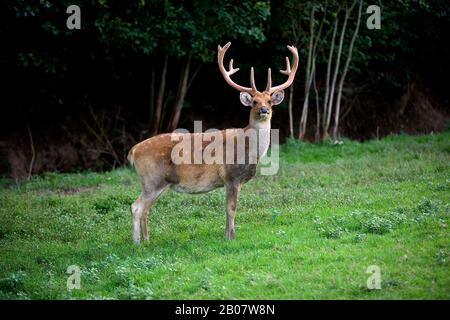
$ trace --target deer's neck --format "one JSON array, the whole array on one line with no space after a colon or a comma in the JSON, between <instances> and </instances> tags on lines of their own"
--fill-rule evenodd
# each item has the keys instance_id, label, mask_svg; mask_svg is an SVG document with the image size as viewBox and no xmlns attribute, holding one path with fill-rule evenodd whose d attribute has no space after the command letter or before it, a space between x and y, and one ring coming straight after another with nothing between
<instances>
[{"instance_id":1,"label":"deer's neck","mask_svg":"<svg viewBox=\"0 0 450 320\"><path fill-rule=\"evenodd\" d=\"M257 143L258 147L258 160L265 155L267 151L270 144L271 119L264 121L259 121L254 119L251 114L248 126L244 129L245 131L250 130L254 130L256 134Z\"/></svg>"}]
</instances>

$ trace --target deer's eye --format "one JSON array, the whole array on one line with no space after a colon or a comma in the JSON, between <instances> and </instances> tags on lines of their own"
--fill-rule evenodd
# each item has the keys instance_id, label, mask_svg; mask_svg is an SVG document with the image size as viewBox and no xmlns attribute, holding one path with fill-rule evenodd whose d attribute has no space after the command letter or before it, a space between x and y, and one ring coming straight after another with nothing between
<instances>
[{"instance_id":1,"label":"deer's eye","mask_svg":"<svg viewBox=\"0 0 450 320\"><path fill-rule=\"evenodd\" d=\"M256 105L257 103L257 101L253 101L253 105Z\"/></svg>"},{"instance_id":2,"label":"deer's eye","mask_svg":"<svg viewBox=\"0 0 450 320\"><path fill-rule=\"evenodd\" d=\"M267 100L267 103L270 104L271 102L271 100Z\"/></svg>"}]
</instances>

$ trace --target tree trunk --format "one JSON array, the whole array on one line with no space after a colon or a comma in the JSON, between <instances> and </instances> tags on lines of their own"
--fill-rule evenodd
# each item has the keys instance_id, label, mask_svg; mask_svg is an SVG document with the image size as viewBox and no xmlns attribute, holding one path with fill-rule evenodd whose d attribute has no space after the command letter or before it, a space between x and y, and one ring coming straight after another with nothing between
<instances>
[{"instance_id":1,"label":"tree trunk","mask_svg":"<svg viewBox=\"0 0 450 320\"><path fill-rule=\"evenodd\" d=\"M189 80L189 76L191 61L191 55L189 55L186 62L182 72L178 92L173 111L172 115L167 128L167 132L171 132L177 128L181 112L184 102L187 91Z\"/></svg>"},{"instance_id":2,"label":"tree trunk","mask_svg":"<svg viewBox=\"0 0 450 320\"><path fill-rule=\"evenodd\" d=\"M308 112L309 98L311 70L312 58L313 54L314 38L314 32L315 10L315 1L313 1L311 10L310 21L310 34L307 64L306 68L305 83L305 96L299 126L299 130L298 139L304 139L306 129L306 125Z\"/></svg>"},{"instance_id":3,"label":"tree trunk","mask_svg":"<svg viewBox=\"0 0 450 320\"><path fill-rule=\"evenodd\" d=\"M403 115L409 102L415 87L415 81L411 82L412 81L408 81L406 88L406 92L401 96L398 106L400 116L401 115Z\"/></svg>"},{"instance_id":4,"label":"tree trunk","mask_svg":"<svg viewBox=\"0 0 450 320\"><path fill-rule=\"evenodd\" d=\"M339 43L338 51L336 59L336 63L332 81L329 98L327 110L327 117L324 129L324 138L327 138L329 135L329 130L331 119L332 110L335 90L336 86L336 82L339 69L341 54L342 56L342 49L347 23L349 16L349 10L346 10Z\"/></svg>"},{"instance_id":5,"label":"tree trunk","mask_svg":"<svg viewBox=\"0 0 450 320\"><path fill-rule=\"evenodd\" d=\"M342 94L342 90L346 75L348 71L349 65L351 61L354 44L359 30L361 18L362 4L362 0L360 0L357 23L354 33L349 46L349 51L344 69L339 82L337 97L336 103L335 118L333 132L333 137L336 141L338 139L339 117ZM356 0L350 10L353 10L354 5L356 5Z\"/></svg>"},{"instance_id":6,"label":"tree trunk","mask_svg":"<svg viewBox=\"0 0 450 320\"><path fill-rule=\"evenodd\" d=\"M289 92L289 100L288 104L289 114L289 121L290 137L293 138L294 138L294 134L293 115L293 100L294 86L294 82L293 82L290 87Z\"/></svg>"},{"instance_id":7,"label":"tree trunk","mask_svg":"<svg viewBox=\"0 0 450 320\"><path fill-rule=\"evenodd\" d=\"M25 122L27 127L28 137L29 135L31 154L31 158L29 166L28 174L27 179L30 180L32 176L33 168L35 160L35 151L34 142L32 134L27 118L25 118Z\"/></svg>"},{"instance_id":8,"label":"tree trunk","mask_svg":"<svg viewBox=\"0 0 450 320\"><path fill-rule=\"evenodd\" d=\"M313 78L313 86L315 94L316 106L316 127L315 140L317 143L320 139L321 118L320 117L320 99L316 83L316 73L314 73ZM314 62L315 64L315 59Z\"/></svg>"},{"instance_id":9,"label":"tree trunk","mask_svg":"<svg viewBox=\"0 0 450 320\"><path fill-rule=\"evenodd\" d=\"M166 55L164 61L163 68L162 68L160 84L157 98L156 102L156 106L154 114L154 118L153 125L151 129L151 134L149 135L153 136L159 133L160 123L161 123L162 111L166 83L166 79L168 60L168 55Z\"/></svg>"},{"instance_id":10,"label":"tree trunk","mask_svg":"<svg viewBox=\"0 0 450 320\"><path fill-rule=\"evenodd\" d=\"M325 131L327 115L329 97L330 87L330 82L331 68L333 57L335 40L338 26L338 15L337 13L335 20L335 21L331 43L328 60L327 66L326 83L326 88L324 97L323 112L322 123L322 127Z\"/></svg>"},{"instance_id":11,"label":"tree trunk","mask_svg":"<svg viewBox=\"0 0 450 320\"><path fill-rule=\"evenodd\" d=\"M314 28L315 14L315 0L313 3L313 8L311 13L310 34L309 53L308 57L306 77L305 84L305 96L300 123L299 139L303 139L306 133L307 121L309 105L309 95L311 88L312 83L315 76L316 66L316 57L317 47L321 39L321 35L323 27L324 22L326 18L326 14L328 5L328 1L325 1L325 6L323 15L320 24L318 32L315 34Z\"/></svg>"},{"instance_id":12,"label":"tree trunk","mask_svg":"<svg viewBox=\"0 0 450 320\"><path fill-rule=\"evenodd\" d=\"M310 90L312 82L315 72L315 57L313 57L313 61L312 68L310 72L309 78L306 84L305 96L300 125L299 139L304 139L306 132L306 127L308 114L309 104L309 98Z\"/></svg>"}]
</instances>

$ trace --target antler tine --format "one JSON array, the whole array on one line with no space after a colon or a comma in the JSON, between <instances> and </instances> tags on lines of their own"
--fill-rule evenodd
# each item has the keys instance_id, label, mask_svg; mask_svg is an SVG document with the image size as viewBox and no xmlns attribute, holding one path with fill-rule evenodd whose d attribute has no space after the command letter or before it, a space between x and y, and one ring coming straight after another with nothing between
<instances>
[{"instance_id":1,"label":"antler tine","mask_svg":"<svg viewBox=\"0 0 450 320\"><path fill-rule=\"evenodd\" d=\"M281 73L289 76L285 83L282 84L278 86L271 88L270 88L269 92L270 94L274 92L283 90L291 85L294 79L296 71L297 71L299 60L297 48L293 46L287 46L288 50L292 53L293 57L293 65L291 70L289 58L286 57L286 70L280 70Z\"/></svg>"},{"instance_id":2,"label":"antler tine","mask_svg":"<svg viewBox=\"0 0 450 320\"><path fill-rule=\"evenodd\" d=\"M271 92L270 91L272 84L271 72L271 68L268 68L267 84L266 87L265 91L267 92Z\"/></svg>"},{"instance_id":3,"label":"antler tine","mask_svg":"<svg viewBox=\"0 0 450 320\"><path fill-rule=\"evenodd\" d=\"M254 83L254 73L252 67L251 74L251 82L252 88L244 87L237 84L229 77L240 69L238 68L233 69L233 59L230 60L229 66L229 70L227 71L224 66L223 62L225 53L230 46L232 42L228 42L224 47L218 46L218 62L219 68L226 82L232 87L242 92L246 92L254 94L256 90Z\"/></svg>"},{"instance_id":4,"label":"antler tine","mask_svg":"<svg viewBox=\"0 0 450 320\"><path fill-rule=\"evenodd\" d=\"M250 80L251 86L253 91L255 92L257 91L255 83L254 74L254 69L255 68L251 67L250 74Z\"/></svg>"},{"instance_id":5,"label":"antler tine","mask_svg":"<svg viewBox=\"0 0 450 320\"><path fill-rule=\"evenodd\" d=\"M289 75L291 71L289 58L288 57L284 58L286 59L286 70L280 70L281 73L287 75Z\"/></svg>"},{"instance_id":6,"label":"antler tine","mask_svg":"<svg viewBox=\"0 0 450 320\"><path fill-rule=\"evenodd\" d=\"M233 59L231 59L229 65L229 71L227 72L229 76L230 76L240 70L239 68L235 68L234 70L233 65Z\"/></svg>"}]
</instances>

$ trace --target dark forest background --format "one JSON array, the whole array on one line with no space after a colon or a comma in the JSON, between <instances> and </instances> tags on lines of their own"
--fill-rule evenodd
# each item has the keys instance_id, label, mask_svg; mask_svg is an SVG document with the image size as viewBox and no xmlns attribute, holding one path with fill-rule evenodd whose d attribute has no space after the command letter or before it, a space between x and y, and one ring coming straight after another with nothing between
<instances>
[{"instance_id":1,"label":"dark forest background","mask_svg":"<svg viewBox=\"0 0 450 320\"><path fill-rule=\"evenodd\" d=\"M240 71L233 76L236 82L248 87L249 68L254 65L257 87L265 86L267 68L271 66L274 83L281 83L286 78L277 71L285 67L286 44L297 45L300 56L300 64L293 87L287 91L285 101L275 111L272 127L280 129L282 141L289 138L314 142L335 141L345 137L361 140L380 137L392 133L428 133L445 129L449 119L449 51L450 9L446 0L324 1L217 1L81 0L59 1L20 1L2 0L0 25L0 73L1 81L0 174L17 179L48 171L106 170L126 163L126 154L133 144L150 136L179 127L192 129L194 120L202 120L205 128L244 127L248 120L248 109L240 104L238 93L226 84L217 67L217 45L232 41L226 60L233 58ZM74 4L81 8L81 30L70 30L66 27L67 7ZM370 15L366 11L371 4L381 7L381 29L369 29L365 24ZM335 74L335 79L332 109L326 111Z\"/></svg>"}]
</instances>

